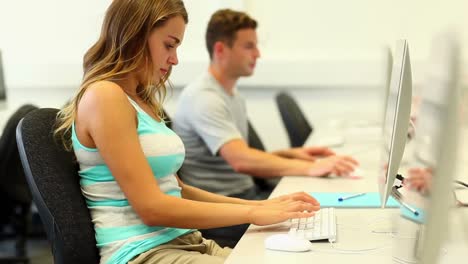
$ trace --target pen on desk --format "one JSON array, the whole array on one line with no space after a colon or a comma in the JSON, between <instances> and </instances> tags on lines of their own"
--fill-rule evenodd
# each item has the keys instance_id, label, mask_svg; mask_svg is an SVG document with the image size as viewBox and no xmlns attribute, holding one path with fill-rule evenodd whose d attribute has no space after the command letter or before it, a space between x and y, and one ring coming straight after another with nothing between
<instances>
[{"instance_id":1,"label":"pen on desk","mask_svg":"<svg viewBox=\"0 0 468 264\"><path fill-rule=\"evenodd\" d=\"M355 194L343 197L338 198L338 201L341 202L345 200L361 196L367 194L365 193L357 193L359 194Z\"/></svg>"},{"instance_id":2,"label":"pen on desk","mask_svg":"<svg viewBox=\"0 0 468 264\"><path fill-rule=\"evenodd\" d=\"M409 205L402 201L401 200L401 205L403 206L410 211L415 215L418 216L419 214L420 213Z\"/></svg>"}]
</instances>

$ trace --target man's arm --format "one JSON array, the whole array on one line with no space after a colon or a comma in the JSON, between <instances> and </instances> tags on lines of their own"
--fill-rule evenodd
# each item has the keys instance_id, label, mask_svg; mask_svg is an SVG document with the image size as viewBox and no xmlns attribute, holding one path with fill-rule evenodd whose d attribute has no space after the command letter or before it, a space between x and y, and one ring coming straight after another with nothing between
<instances>
[{"instance_id":1,"label":"man's arm","mask_svg":"<svg viewBox=\"0 0 468 264\"><path fill-rule=\"evenodd\" d=\"M226 104L220 96L216 94L206 92L197 94L187 106L187 112L191 114L188 119L196 133L201 137L213 156L219 154L232 166L235 171L255 176L264 177L284 176L288 175L305 176L323 176L333 173L339 175L347 174L353 170L353 164L357 163L350 158L346 157L338 156L329 157L313 162L301 160L296 158L292 159L284 158L261 151L250 148L244 140L241 132L236 125L233 115L229 109L230 106Z\"/></svg>"},{"instance_id":2,"label":"man's arm","mask_svg":"<svg viewBox=\"0 0 468 264\"><path fill-rule=\"evenodd\" d=\"M298 159L310 161L314 161L318 158L325 157L333 155L337 155L332 150L326 147L312 146L314 147L299 147L281 150L276 151L271 153L273 154L284 158L293 159Z\"/></svg>"},{"instance_id":3,"label":"man's arm","mask_svg":"<svg viewBox=\"0 0 468 264\"><path fill-rule=\"evenodd\" d=\"M221 147L219 152L222 157L238 172L261 177L290 176L324 176L333 173L344 173L352 171L356 161L348 157L336 156L315 162L311 162L295 159L289 159L281 157L251 148L242 139L235 139L226 143Z\"/></svg>"},{"instance_id":4,"label":"man's arm","mask_svg":"<svg viewBox=\"0 0 468 264\"><path fill-rule=\"evenodd\" d=\"M253 200L249 200L232 197L225 196L209 192L203 190L186 184L178 177L177 178L179 185L182 189L182 198L198 201L216 203L223 203L238 204L249 205L253 206L262 205L262 201Z\"/></svg>"}]
</instances>

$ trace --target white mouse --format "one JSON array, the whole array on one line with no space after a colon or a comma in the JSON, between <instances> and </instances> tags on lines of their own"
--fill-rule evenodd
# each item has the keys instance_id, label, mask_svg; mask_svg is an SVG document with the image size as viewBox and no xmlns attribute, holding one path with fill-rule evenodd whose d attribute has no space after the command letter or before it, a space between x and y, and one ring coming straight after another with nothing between
<instances>
[{"instance_id":1,"label":"white mouse","mask_svg":"<svg viewBox=\"0 0 468 264\"><path fill-rule=\"evenodd\" d=\"M294 237L287 234L275 234L270 236L265 239L265 247L266 249L282 251L298 252L302 252L311 250L311 242L306 239Z\"/></svg>"}]
</instances>

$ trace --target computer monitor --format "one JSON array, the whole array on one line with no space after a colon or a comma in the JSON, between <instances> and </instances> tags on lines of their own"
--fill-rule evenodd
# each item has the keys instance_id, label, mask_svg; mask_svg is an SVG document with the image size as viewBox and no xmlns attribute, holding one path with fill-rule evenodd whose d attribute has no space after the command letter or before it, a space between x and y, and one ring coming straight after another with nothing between
<instances>
[{"instance_id":1,"label":"computer monitor","mask_svg":"<svg viewBox=\"0 0 468 264\"><path fill-rule=\"evenodd\" d=\"M459 118L461 110L459 101L460 95L459 82L461 53L455 32L445 32L436 36L432 43L425 82L422 88L420 112L416 122L415 139L415 156L419 166L432 169L431 180L425 206L424 233L422 237L422 247L420 255L417 259L420 263L428 264L437 263L440 256L442 246L447 231L449 210L452 199L452 184L457 167L459 124Z\"/></svg>"},{"instance_id":2,"label":"computer monitor","mask_svg":"<svg viewBox=\"0 0 468 264\"><path fill-rule=\"evenodd\" d=\"M396 45L391 78L387 99L387 103L383 128L382 168L378 178L378 182L381 201L381 207L384 208L386 204L394 184L405 147L410 116L412 92L412 81L410 59L407 40L398 40Z\"/></svg>"},{"instance_id":3,"label":"computer monitor","mask_svg":"<svg viewBox=\"0 0 468 264\"><path fill-rule=\"evenodd\" d=\"M385 50L385 61L386 65L384 71L383 102L384 102L383 107L383 112L382 110L383 115L382 120L385 120L386 112L387 108L388 96L389 93L392 74L393 62L393 56L390 47L386 47Z\"/></svg>"},{"instance_id":4,"label":"computer monitor","mask_svg":"<svg viewBox=\"0 0 468 264\"><path fill-rule=\"evenodd\" d=\"M0 51L0 102L6 100L6 89L4 77L3 68L3 63L1 49Z\"/></svg>"},{"instance_id":5,"label":"computer monitor","mask_svg":"<svg viewBox=\"0 0 468 264\"><path fill-rule=\"evenodd\" d=\"M448 36L442 38L441 36L434 40L431 49L431 57L427 67L427 72L421 94L420 114L417 118L416 124L415 151L416 158L420 164L429 167L433 167L438 164L437 161L438 152L435 150L439 148L440 141L435 139L442 139L445 128L441 125L445 117L452 90L457 85L458 79L457 75L459 66L458 56L458 49Z\"/></svg>"}]
</instances>

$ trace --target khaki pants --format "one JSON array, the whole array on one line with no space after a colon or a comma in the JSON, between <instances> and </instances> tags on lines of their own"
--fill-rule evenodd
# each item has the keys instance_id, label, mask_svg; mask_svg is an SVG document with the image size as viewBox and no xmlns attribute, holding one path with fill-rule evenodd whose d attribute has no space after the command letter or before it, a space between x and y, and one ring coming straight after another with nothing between
<instances>
[{"instance_id":1,"label":"khaki pants","mask_svg":"<svg viewBox=\"0 0 468 264\"><path fill-rule=\"evenodd\" d=\"M204 239L199 231L196 231L177 238L165 244L160 245L141 254L127 263L132 264L148 264L165 263L188 264L212 264L223 263L232 250L228 247L222 248L215 242L212 240L208 240Z\"/></svg>"}]
</instances>

